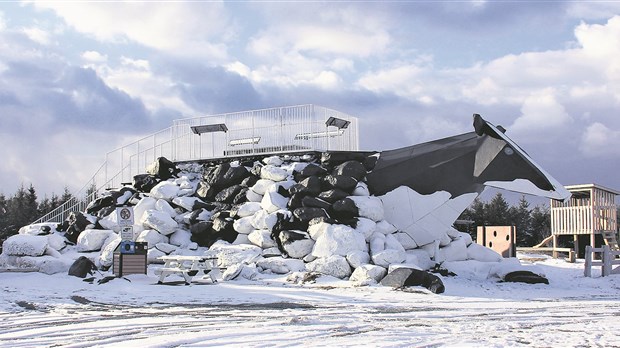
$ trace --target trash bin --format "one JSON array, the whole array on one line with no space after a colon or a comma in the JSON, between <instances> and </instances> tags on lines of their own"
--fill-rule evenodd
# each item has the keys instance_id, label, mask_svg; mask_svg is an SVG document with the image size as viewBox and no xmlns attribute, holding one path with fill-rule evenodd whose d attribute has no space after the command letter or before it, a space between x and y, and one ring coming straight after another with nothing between
<instances>
[{"instance_id":1,"label":"trash bin","mask_svg":"<svg viewBox=\"0 0 620 348\"><path fill-rule=\"evenodd\" d=\"M131 274L147 274L147 242L122 241L115 250L113 256L113 273L118 277Z\"/></svg>"}]
</instances>

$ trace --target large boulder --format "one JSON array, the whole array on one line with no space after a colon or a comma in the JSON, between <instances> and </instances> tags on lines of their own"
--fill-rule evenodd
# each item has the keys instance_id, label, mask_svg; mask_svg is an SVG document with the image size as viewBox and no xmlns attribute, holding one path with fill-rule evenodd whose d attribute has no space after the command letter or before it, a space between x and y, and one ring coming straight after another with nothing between
<instances>
[{"instance_id":1,"label":"large boulder","mask_svg":"<svg viewBox=\"0 0 620 348\"><path fill-rule=\"evenodd\" d=\"M316 272L323 274L332 276L341 279L348 278L351 274L351 268L345 257L338 255L334 255L327 257L322 257L318 258L313 261L306 264L306 270Z\"/></svg>"},{"instance_id":2,"label":"large boulder","mask_svg":"<svg viewBox=\"0 0 620 348\"><path fill-rule=\"evenodd\" d=\"M358 286L371 285L379 283L385 276L387 272L387 270L381 266L366 264L356 268L351 275L349 280Z\"/></svg>"},{"instance_id":3,"label":"large boulder","mask_svg":"<svg viewBox=\"0 0 620 348\"><path fill-rule=\"evenodd\" d=\"M96 251L101 250L103 246L107 239L116 234L111 230L87 229L80 234L77 240L77 247L78 251Z\"/></svg>"},{"instance_id":4,"label":"large boulder","mask_svg":"<svg viewBox=\"0 0 620 348\"><path fill-rule=\"evenodd\" d=\"M11 256L43 256L48 246L48 238L44 236L24 235L13 235L5 240L2 246L3 254Z\"/></svg>"},{"instance_id":5,"label":"large boulder","mask_svg":"<svg viewBox=\"0 0 620 348\"><path fill-rule=\"evenodd\" d=\"M336 224L338 225L329 225L323 233L317 239L312 252L312 255L316 257L327 257L335 255L345 256L350 252L356 250L367 250L367 247L364 236L349 226Z\"/></svg>"},{"instance_id":6,"label":"large boulder","mask_svg":"<svg viewBox=\"0 0 620 348\"><path fill-rule=\"evenodd\" d=\"M314 247L315 241L311 239L308 233L303 231L294 231L284 230L279 233L279 238L284 252L290 257L300 259L311 253Z\"/></svg>"},{"instance_id":7,"label":"large boulder","mask_svg":"<svg viewBox=\"0 0 620 348\"><path fill-rule=\"evenodd\" d=\"M175 232L179 224L167 213L161 211L155 210L147 210L143 215L140 221L146 228L150 228L156 230L163 235L169 235Z\"/></svg>"}]
</instances>

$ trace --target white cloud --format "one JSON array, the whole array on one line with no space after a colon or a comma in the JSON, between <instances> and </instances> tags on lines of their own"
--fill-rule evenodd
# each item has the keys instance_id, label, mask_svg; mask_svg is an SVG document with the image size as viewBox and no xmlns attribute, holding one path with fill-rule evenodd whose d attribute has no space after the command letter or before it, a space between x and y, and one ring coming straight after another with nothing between
<instances>
[{"instance_id":1,"label":"white cloud","mask_svg":"<svg viewBox=\"0 0 620 348\"><path fill-rule=\"evenodd\" d=\"M614 130L609 128L603 124L598 122L596 122L587 127L581 139L580 149L583 154L590 157L620 156L620 130Z\"/></svg>"},{"instance_id":2,"label":"white cloud","mask_svg":"<svg viewBox=\"0 0 620 348\"><path fill-rule=\"evenodd\" d=\"M508 129L517 133L549 133L568 126L572 123L572 119L563 106L556 99L554 89L546 89L534 93L525 100L521 109L521 114Z\"/></svg>"},{"instance_id":3,"label":"white cloud","mask_svg":"<svg viewBox=\"0 0 620 348\"><path fill-rule=\"evenodd\" d=\"M108 60L108 56L100 53L96 51L84 51L81 56L86 62L95 63L103 63L107 61Z\"/></svg>"},{"instance_id":4,"label":"white cloud","mask_svg":"<svg viewBox=\"0 0 620 348\"><path fill-rule=\"evenodd\" d=\"M162 108L167 108L179 112L179 117L182 114L193 114L195 111L185 103L179 95L175 88L175 81L170 80L169 76L155 74L152 70L149 61L144 59L134 59L127 57L121 57L121 62L120 66L112 67L106 64L101 64L97 66L98 75L111 87L117 88L134 97L140 98L147 108L152 111Z\"/></svg>"},{"instance_id":5,"label":"white cloud","mask_svg":"<svg viewBox=\"0 0 620 348\"><path fill-rule=\"evenodd\" d=\"M216 2L162 2L73 2L35 1L35 6L40 9L51 9L69 25L80 32L89 34L102 41L116 43L128 40L172 54L186 54L220 60L227 56L226 47L222 44L222 40L227 40L234 30L222 3Z\"/></svg>"},{"instance_id":6,"label":"white cloud","mask_svg":"<svg viewBox=\"0 0 620 348\"><path fill-rule=\"evenodd\" d=\"M29 39L42 45L47 45L51 44L50 33L37 27L30 27L28 28L23 28L22 30L24 34L26 34Z\"/></svg>"}]
</instances>

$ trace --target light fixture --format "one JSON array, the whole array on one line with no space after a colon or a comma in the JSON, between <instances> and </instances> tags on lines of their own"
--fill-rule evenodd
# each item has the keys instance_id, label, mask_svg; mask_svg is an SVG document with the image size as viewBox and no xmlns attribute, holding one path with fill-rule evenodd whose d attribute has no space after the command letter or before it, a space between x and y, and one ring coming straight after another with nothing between
<instances>
[{"instance_id":1,"label":"light fixture","mask_svg":"<svg viewBox=\"0 0 620 348\"><path fill-rule=\"evenodd\" d=\"M346 120L334 117L329 117L325 124L327 125L325 126L334 126L340 129L346 129L349 125L350 123L351 122Z\"/></svg>"},{"instance_id":2,"label":"light fixture","mask_svg":"<svg viewBox=\"0 0 620 348\"><path fill-rule=\"evenodd\" d=\"M337 130L318 132L307 133L297 134L294 139L295 140L307 140L313 138L333 137L342 135L345 131L343 129L339 129Z\"/></svg>"},{"instance_id":3,"label":"light fixture","mask_svg":"<svg viewBox=\"0 0 620 348\"><path fill-rule=\"evenodd\" d=\"M250 138L246 138L230 140L229 145L232 146L244 145L253 144L258 144L261 138L262 137L248 137Z\"/></svg>"},{"instance_id":4,"label":"light fixture","mask_svg":"<svg viewBox=\"0 0 620 348\"><path fill-rule=\"evenodd\" d=\"M203 134L204 133L223 132L227 132L228 130L227 126L223 123L219 124L214 124L206 125L192 126L190 127L193 133L199 135Z\"/></svg>"}]
</instances>

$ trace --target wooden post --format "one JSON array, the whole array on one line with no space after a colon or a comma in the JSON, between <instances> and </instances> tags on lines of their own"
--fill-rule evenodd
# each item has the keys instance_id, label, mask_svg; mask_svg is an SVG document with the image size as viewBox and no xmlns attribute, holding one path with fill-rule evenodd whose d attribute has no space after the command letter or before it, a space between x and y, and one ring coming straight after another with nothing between
<instances>
[{"instance_id":1,"label":"wooden post","mask_svg":"<svg viewBox=\"0 0 620 348\"><path fill-rule=\"evenodd\" d=\"M584 276L587 277L591 277L592 259L592 246L587 245L585 249L585 253L584 258L585 256Z\"/></svg>"},{"instance_id":2,"label":"wooden post","mask_svg":"<svg viewBox=\"0 0 620 348\"><path fill-rule=\"evenodd\" d=\"M558 242L558 235L553 234L553 248L552 255L554 259L557 259L558 257L558 252L556 250Z\"/></svg>"},{"instance_id":3,"label":"wooden post","mask_svg":"<svg viewBox=\"0 0 620 348\"><path fill-rule=\"evenodd\" d=\"M579 255L579 244L578 235L576 234L573 235L574 244L573 249L575 254L575 258L577 258Z\"/></svg>"},{"instance_id":4,"label":"wooden post","mask_svg":"<svg viewBox=\"0 0 620 348\"><path fill-rule=\"evenodd\" d=\"M603 249L602 256L602 276L609 276L611 273L612 264L610 248L608 245L603 245L602 248Z\"/></svg>"}]
</instances>

